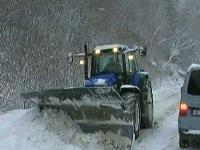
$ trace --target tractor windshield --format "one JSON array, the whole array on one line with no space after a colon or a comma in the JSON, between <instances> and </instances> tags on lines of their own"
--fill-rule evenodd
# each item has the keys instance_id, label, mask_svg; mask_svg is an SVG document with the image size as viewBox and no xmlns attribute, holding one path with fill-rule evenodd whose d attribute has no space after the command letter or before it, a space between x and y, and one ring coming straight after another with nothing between
<instances>
[{"instance_id":1,"label":"tractor windshield","mask_svg":"<svg viewBox=\"0 0 200 150\"><path fill-rule=\"evenodd\" d=\"M118 54L120 53L107 52L103 52L102 50L101 54L93 56L92 67L92 75L97 75L107 73L112 73L121 74L122 72L122 68L123 64L122 63L122 55Z\"/></svg>"}]
</instances>

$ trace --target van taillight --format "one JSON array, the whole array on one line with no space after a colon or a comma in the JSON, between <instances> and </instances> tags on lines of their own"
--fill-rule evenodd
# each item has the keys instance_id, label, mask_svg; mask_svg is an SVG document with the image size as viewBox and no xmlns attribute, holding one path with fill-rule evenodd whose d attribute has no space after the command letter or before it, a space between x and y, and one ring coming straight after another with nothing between
<instances>
[{"instance_id":1,"label":"van taillight","mask_svg":"<svg viewBox=\"0 0 200 150\"><path fill-rule=\"evenodd\" d=\"M188 110L188 108L187 104L183 103L180 103L179 114L179 116L187 116Z\"/></svg>"}]
</instances>

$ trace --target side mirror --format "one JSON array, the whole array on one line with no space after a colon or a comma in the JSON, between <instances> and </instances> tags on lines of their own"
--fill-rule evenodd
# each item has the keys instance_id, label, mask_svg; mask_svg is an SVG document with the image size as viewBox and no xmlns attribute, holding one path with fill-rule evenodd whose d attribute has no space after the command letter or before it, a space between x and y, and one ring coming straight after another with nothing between
<instances>
[{"instance_id":1,"label":"side mirror","mask_svg":"<svg viewBox=\"0 0 200 150\"><path fill-rule=\"evenodd\" d=\"M67 63L69 64L73 63L73 53L70 53L67 57Z\"/></svg>"},{"instance_id":2,"label":"side mirror","mask_svg":"<svg viewBox=\"0 0 200 150\"><path fill-rule=\"evenodd\" d=\"M144 72L145 70L144 69L140 69L140 72Z\"/></svg>"},{"instance_id":3,"label":"side mirror","mask_svg":"<svg viewBox=\"0 0 200 150\"><path fill-rule=\"evenodd\" d=\"M144 47L140 47L139 51L139 55L143 57L145 57L147 53L147 48L146 47L142 48Z\"/></svg>"}]
</instances>

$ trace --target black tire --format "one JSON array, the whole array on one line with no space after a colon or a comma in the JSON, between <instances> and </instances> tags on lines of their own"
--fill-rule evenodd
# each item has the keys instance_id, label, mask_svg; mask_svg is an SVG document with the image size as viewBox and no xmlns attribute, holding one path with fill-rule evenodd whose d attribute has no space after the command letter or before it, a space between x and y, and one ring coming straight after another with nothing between
<instances>
[{"instance_id":1,"label":"black tire","mask_svg":"<svg viewBox=\"0 0 200 150\"><path fill-rule=\"evenodd\" d=\"M143 102L143 104L142 111L144 115L142 118L142 128L151 128L153 126L154 122L154 112L153 97L152 91L151 84L148 80L145 84L147 85L145 85L146 91L146 93L143 93L143 100L148 102L144 104Z\"/></svg>"},{"instance_id":2,"label":"black tire","mask_svg":"<svg viewBox=\"0 0 200 150\"><path fill-rule=\"evenodd\" d=\"M179 137L179 144L180 148L188 148L189 146L189 139L186 139Z\"/></svg>"},{"instance_id":3,"label":"black tire","mask_svg":"<svg viewBox=\"0 0 200 150\"><path fill-rule=\"evenodd\" d=\"M134 115L134 123L133 127L134 125L134 130L135 138L137 139L139 137L140 131L140 127L141 113L140 104L137 100L135 104Z\"/></svg>"},{"instance_id":4,"label":"black tire","mask_svg":"<svg viewBox=\"0 0 200 150\"><path fill-rule=\"evenodd\" d=\"M131 150L131 148L133 144L135 139L134 130L133 126L131 127L132 126L125 128L124 128L121 133L121 137L122 136L129 138L130 142L131 143L127 144L127 150Z\"/></svg>"},{"instance_id":5,"label":"black tire","mask_svg":"<svg viewBox=\"0 0 200 150\"><path fill-rule=\"evenodd\" d=\"M154 123L153 112L153 105L150 105L146 107L144 112L148 115L145 117L144 117L142 125L143 128L151 128L152 127Z\"/></svg>"},{"instance_id":6,"label":"black tire","mask_svg":"<svg viewBox=\"0 0 200 150\"><path fill-rule=\"evenodd\" d=\"M131 93L127 93L123 95L123 98L126 102L127 100L128 106L130 101L132 103L129 105L134 107L131 107L132 111L133 121L134 119L133 130L135 135L135 139L137 139L138 138L140 133L141 117L141 109L139 99L140 101L139 96L138 94ZM132 104L133 103L135 104Z\"/></svg>"}]
</instances>

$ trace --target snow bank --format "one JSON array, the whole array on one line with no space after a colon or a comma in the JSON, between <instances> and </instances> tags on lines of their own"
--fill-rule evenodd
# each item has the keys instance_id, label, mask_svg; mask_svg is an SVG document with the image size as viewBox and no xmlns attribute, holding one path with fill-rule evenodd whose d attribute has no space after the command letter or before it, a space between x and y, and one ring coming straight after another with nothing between
<instances>
[{"instance_id":1,"label":"snow bank","mask_svg":"<svg viewBox=\"0 0 200 150\"><path fill-rule=\"evenodd\" d=\"M32 150L95 150L93 149L102 150L125 150L127 146L131 142L126 138L120 137L120 136L112 133L108 133L104 134L100 132L92 134L86 134L82 133L80 129L63 111L53 110L46 109L40 113L37 109L27 111L23 110L10 112L10 113L0 116L0 121L5 124L0 124L0 149L25 150L27 149Z\"/></svg>"},{"instance_id":2,"label":"snow bank","mask_svg":"<svg viewBox=\"0 0 200 150\"><path fill-rule=\"evenodd\" d=\"M161 63L158 67L157 65L157 70L155 70L155 72L152 83L153 89L157 91L157 90L159 91L161 89L170 89L170 87L174 88L175 87L181 87L181 86L183 83L183 77L184 71L176 65L175 64L165 63Z\"/></svg>"}]
</instances>

